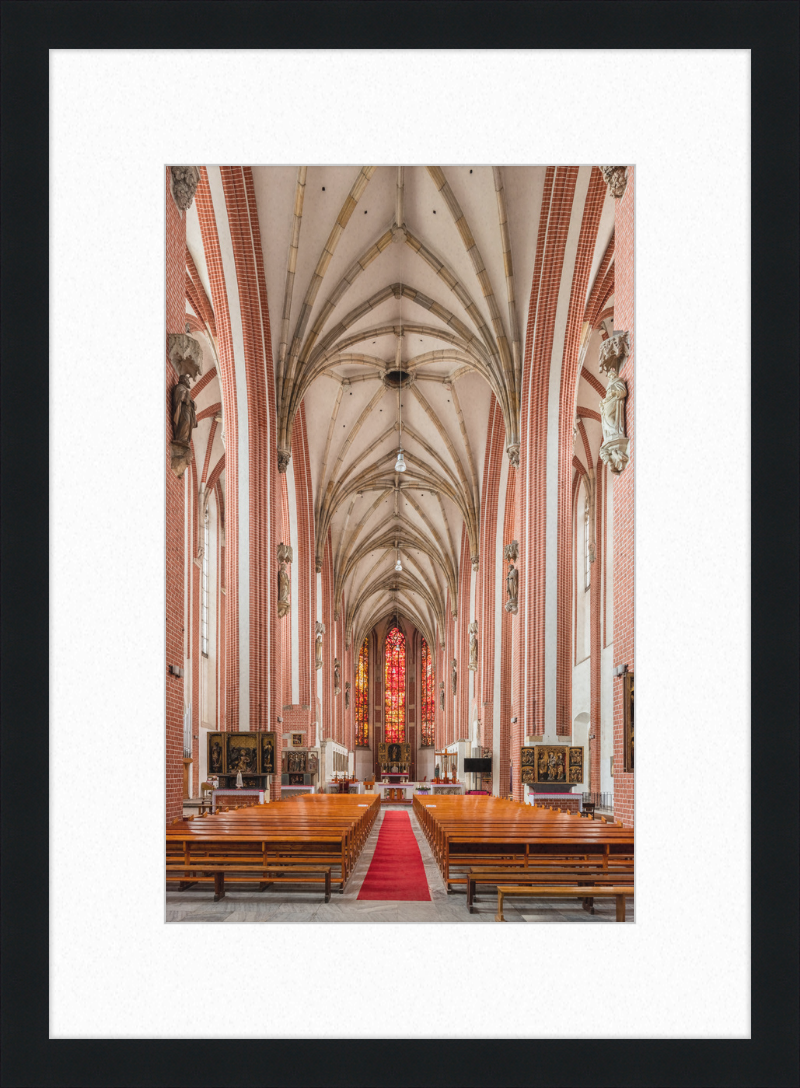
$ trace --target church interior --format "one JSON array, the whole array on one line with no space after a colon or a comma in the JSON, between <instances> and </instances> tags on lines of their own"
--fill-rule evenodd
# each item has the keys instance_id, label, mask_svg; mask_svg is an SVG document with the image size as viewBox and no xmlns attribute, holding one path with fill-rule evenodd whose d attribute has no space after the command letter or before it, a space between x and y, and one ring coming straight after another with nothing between
<instances>
[{"instance_id":1,"label":"church interior","mask_svg":"<svg viewBox=\"0 0 800 1088\"><path fill-rule=\"evenodd\" d=\"M634 918L634 166L191 166L166 169L166 921L531 922L633 922Z\"/></svg>"}]
</instances>

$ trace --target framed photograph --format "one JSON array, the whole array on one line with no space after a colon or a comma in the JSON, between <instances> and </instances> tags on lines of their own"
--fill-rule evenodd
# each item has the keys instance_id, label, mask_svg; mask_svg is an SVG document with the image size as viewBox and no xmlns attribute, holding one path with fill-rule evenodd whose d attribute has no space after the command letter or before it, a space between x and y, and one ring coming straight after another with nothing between
<instances>
[{"instance_id":1,"label":"framed photograph","mask_svg":"<svg viewBox=\"0 0 800 1088\"><path fill-rule=\"evenodd\" d=\"M624 673L623 682L623 732L624 754L624 771L633 773L634 769L634 676L632 672Z\"/></svg>"},{"instance_id":2,"label":"framed photograph","mask_svg":"<svg viewBox=\"0 0 800 1088\"><path fill-rule=\"evenodd\" d=\"M574 747L570 746L568 749L568 784L578 784L583 782L583 774L584 752L583 747Z\"/></svg>"}]
</instances>

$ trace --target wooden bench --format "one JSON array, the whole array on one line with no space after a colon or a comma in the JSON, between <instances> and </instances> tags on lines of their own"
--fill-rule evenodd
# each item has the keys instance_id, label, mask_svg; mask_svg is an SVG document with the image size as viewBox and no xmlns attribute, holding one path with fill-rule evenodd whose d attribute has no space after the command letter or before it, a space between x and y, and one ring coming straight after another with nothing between
<instances>
[{"instance_id":1,"label":"wooden bench","mask_svg":"<svg viewBox=\"0 0 800 1088\"><path fill-rule=\"evenodd\" d=\"M495 886L516 884L529 885L533 882L550 885L567 884L586 886L581 898L586 909L593 914L592 895L588 894L588 887L600 884L634 884L633 866L615 866L607 870L599 866L580 863L576 865L562 863L558 866L508 869L491 872L479 868L471 869L467 877L467 909L471 914L477 898L477 885Z\"/></svg>"},{"instance_id":2,"label":"wooden bench","mask_svg":"<svg viewBox=\"0 0 800 1088\"><path fill-rule=\"evenodd\" d=\"M258 883L260 892L275 883L310 884L324 884L324 902L330 902L331 892L331 867L317 866L263 864L258 860L230 858L204 862L200 860L187 866L184 862L166 862L166 878L168 882L180 882L180 892L200 882L214 882L214 902L218 901L225 897L225 880L236 883Z\"/></svg>"},{"instance_id":3,"label":"wooden bench","mask_svg":"<svg viewBox=\"0 0 800 1088\"><path fill-rule=\"evenodd\" d=\"M587 887L578 885L530 884L525 886L498 885L498 907L495 921L505 922L503 914L503 902L505 896L523 896L531 898L585 898ZM633 888L628 885L592 886L592 898L614 898L616 902L616 922L625 922L625 900L633 894Z\"/></svg>"}]
</instances>

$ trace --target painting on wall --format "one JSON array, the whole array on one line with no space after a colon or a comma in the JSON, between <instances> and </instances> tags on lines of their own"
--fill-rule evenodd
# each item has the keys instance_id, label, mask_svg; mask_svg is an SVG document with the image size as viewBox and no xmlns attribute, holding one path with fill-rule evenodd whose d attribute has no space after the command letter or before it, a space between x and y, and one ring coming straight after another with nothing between
<instances>
[{"instance_id":1,"label":"painting on wall","mask_svg":"<svg viewBox=\"0 0 800 1088\"><path fill-rule=\"evenodd\" d=\"M225 772L225 746L224 748L226 734L220 733L209 733L207 738L208 750L208 761L207 765L209 774L214 774L218 775Z\"/></svg>"},{"instance_id":2,"label":"painting on wall","mask_svg":"<svg viewBox=\"0 0 800 1088\"><path fill-rule=\"evenodd\" d=\"M277 737L275 732L266 732L260 734L260 739L261 745L260 749L261 757L260 769L262 774L272 774L276 773L276 763L275 756L277 745Z\"/></svg>"},{"instance_id":3,"label":"painting on wall","mask_svg":"<svg viewBox=\"0 0 800 1088\"><path fill-rule=\"evenodd\" d=\"M624 771L629 772L634 772L634 676L632 672L626 672L623 678L623 723L624 753Z\"/></svg>"},{"instance_id":4,"label":"painting on wall","mask_svg":"<svg viewBox=\"0 0 800 1088\"><path fill-rule=\"evenodd\" d=\"M536 749L536 762L535 767L537 783L566 783L567 779L566 762L566 750L564 746L539 745Z\"/></svg>"},{"instance_id":5,"label":"painting on wall","mask_svg":"<svg viewBox=\"0 0 800 1088\"><path fill-rule=\"evenodd\" d=\"M307 765L307 772L311 774L316 774L319 770L319 759L317 751L308 752Z\"/></svg>"},{"instance_id":6,"label":"painting on wall","mask_svg":"<svg viewBox=\"0 0 800 1088\"><path fill-rule=\"evenodd\" d=\"M258 735L254 733L229 733L225 735L227 741L226 754L227 765L226 769L228 773L258 773Z\"/></svg>"},{"instance_id":7,"label":"painting on wall","mask_svg":"<svg viewBox=\"0 0 800 1088\"><path fill-rule=\"evenodd\" d=\"M303 747L304 741L304 735L301 733L291 733L291 741L292 747Z\"/></svg>"},{"instance_id":8,"label":"painting on wall","mask_svg":"<svg viewBox=\"0 0 800 1088\"><path fill-rule=\"evenodd\" d=\"M584 751L583 747L568 747L568 782L571 784L578 784L583 782L583 771Z\"/></svg>"},{"instance_id":9,"label":"painting on wall","mask_svg":"<svg viewBox=\"0 0 800 1088\"><path fill-rule=\"evenodd\" d=\"M286 754L287 758L286 763L288 774L302 774L306 772L306 765L307 753L304 751L295 751L289 750Z\"/></svg>"},{"instance_id":10,"label":"painting on wall","mask_svg":"<svg viewBox=\"0 0 800 1088\"><path fill-rule=\"evenodd\" d=\"M410 743L382 743L378 744L378 759L382 766L386 764L391 766L411 763L411 747Z\"/></svg>"}]
</instances>

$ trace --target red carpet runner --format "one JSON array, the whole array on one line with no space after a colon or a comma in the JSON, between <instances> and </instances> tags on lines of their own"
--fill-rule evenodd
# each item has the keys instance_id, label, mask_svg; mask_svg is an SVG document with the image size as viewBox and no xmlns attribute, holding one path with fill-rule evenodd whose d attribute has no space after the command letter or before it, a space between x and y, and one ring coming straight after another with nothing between
<instances>
[{"instance_id":1,"label":"red carpet runner","mask_svg":"<svg viewBox=\"0 0 800 1088\"><path fill-rule=\"evenodd\" d=\"M373 858L358 897L359 900L380 900L431 901L430 893L420 852L410 824L409 813L402 811L385 811Z\"/></svg>"}]
</instances>

